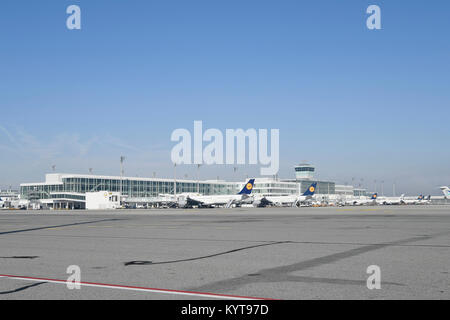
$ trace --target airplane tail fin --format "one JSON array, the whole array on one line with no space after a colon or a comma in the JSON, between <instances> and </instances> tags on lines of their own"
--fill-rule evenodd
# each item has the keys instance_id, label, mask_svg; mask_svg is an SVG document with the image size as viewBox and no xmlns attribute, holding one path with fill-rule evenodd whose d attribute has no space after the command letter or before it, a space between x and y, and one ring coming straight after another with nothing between
<instances>
[{"instance_id":1,"label":"airplane tail fin","mask_svg":"<svg viewBox=\"0 0 450 320\"><path fill-rule=\"evenodd\" d=\"M313 196L315 194L316 190L317 183L316 182L312 184L311 185L303 194L303 196Z\"/></svg>"},{"instance_id":2,"label":"airplane tail fin","mask_svg":"<svg viewBox=\"0 0 450 320\"><path fill-rule=\"evenodd\" d=\"M252 191L254 184L255 179L251 179L244 185L243 189L237 194L241 195L245 194L246 195L250 195Z\"/></svg>"},{"instance_id":3,"label":"airplane tail fin","mask_svg":"<svg viewBox=\"0 0 450 320\"><path fill-rule=\"evenodd\" d=\"M450 196L450 191L449 187L445 186L444 186L440 188L444 194L445 198L446 197Z\"/></svg>"},{"instance_id":4,"label":"airplane tail fin","mask_svg":"<svg viewBox=\"0 0 450 320\"><path fill-rule=\"evenodd\" d=\"M378 196L378 194L376 193L374 193L371 198L371 200L376 200Z\"/></svg>"}]
</instances>

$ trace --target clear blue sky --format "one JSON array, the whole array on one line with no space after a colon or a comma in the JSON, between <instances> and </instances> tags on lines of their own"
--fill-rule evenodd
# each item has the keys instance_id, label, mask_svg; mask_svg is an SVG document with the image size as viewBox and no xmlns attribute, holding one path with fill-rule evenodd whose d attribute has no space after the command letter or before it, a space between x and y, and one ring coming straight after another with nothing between
<instances>
[{"instance_id":1,"label":"clear blue sky","mask_svg":"<svg viewBox=\"0 0 450 320\"><path fill-rule=\"evenodd\" d=\"M89 167L99 174L119 174L118 158L123 153L126 157L126 174L134 176L171 176L170 151L173 145L169 136L175 128L192 129L194 120L202 120L206 128L280 128L280 177L293 177L293 166L304 159L316 163L319 178L351 182L352 177L373 190L375 180L384 180L387 194L396 180L398 192L439 194L438 186L450 183L450 34L450 1L319 0L315 1L285 0L178 0L150 1L50 0L40 1L2 0L0 8L0 187L43 180L43 175L55 164L60 172L87 173ZM230 167L202 168L201 178L241 179L246 174L258 174L260 166L240 167L235 175ZM382 30L371 31L366 28L366 8L371 4L380 5L382 14ZM72 4L80 5L82 12L82 29L71 31L66 28L66 8ZM194 167L185 166L179 169L179 175L195 176Z\"/></svg>"}]
</instances>

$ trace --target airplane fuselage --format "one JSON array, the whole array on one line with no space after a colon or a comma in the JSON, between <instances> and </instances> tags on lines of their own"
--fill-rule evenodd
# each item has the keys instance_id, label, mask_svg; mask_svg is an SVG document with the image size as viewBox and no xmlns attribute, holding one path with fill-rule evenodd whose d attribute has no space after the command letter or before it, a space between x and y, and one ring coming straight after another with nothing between
<instances>
[{"instance_id":1,"label":"airplane fuselage","mask_svg":"<svg viewBox=\"0 0 450 320\"><path fill-rule=\"evenodd\" d=\"M213 195L209 196L189 196L188 198L191 202L195 202L199 205L207 206L216 205L218 206L225 205L232 203L237 203L241 201L245 198L248 198L241 195Z\"/></svg>"}]
</instances>

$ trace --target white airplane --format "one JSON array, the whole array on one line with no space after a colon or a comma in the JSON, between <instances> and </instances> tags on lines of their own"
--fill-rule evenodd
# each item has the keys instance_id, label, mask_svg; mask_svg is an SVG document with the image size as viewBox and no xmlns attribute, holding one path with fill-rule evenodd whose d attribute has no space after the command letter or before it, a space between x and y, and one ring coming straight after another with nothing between
<instances>
[{"instance_id":1,"label":"white airplane","mask_svg":"<svg viewBox=\"0 0 450 320\"><path fill-rule=\"evenodd\" d=\"M404 200L405 194L403 194L399 197L385 197L377 198L377 200L376 200L378 204L389 205L399 205L404 203Z\"/></svg>"},{"instance_id":2,"label":"white airplane","mask_svg":"<svg viewBox=\"0 0 450 320\"><path fill-rule=\"evenodd\" d=\"M374 193L371 197L371 198L356 199L346 200L344 201L344 205L352 205L356 206L365 205L377 204L378 193Z\"/></svg>"},{"instance_id":3,"label":"white airplane","mask_svg":"<svg viewBox=\"0 0 450 320\"><path fill-rule=\"evenodd\" d=\"M199 206L200 207L209 207L224 206L228 208L235 204L239 205L243 202L249 198L253 188L255 179L250 179L239 193L235 195L188 195L184 203L180 203L180 206L185 207Z\"/></svg>"},{"instance_id":4,"label":"white airplane","mask_svg":"<svg viewBox=\"0 0 450 320\"><path fill-rule=\"evenodd\" d=\"M305 203L306 202L310 202L313 198L315 194L317 186L317 182L315 182L301 195L297 197L297 200L295 204L297 206L299 206Z\"/></svg>"},{"instance_id":5,"label":"white airplane","mask_svg":"<svg viewBox=\"0 0 450 320\"><path fill-rule=\"evenodd\" d=\"M400 204L413 205L423 204L427 204L431 203L431 196L424 197L423 195L420 195L416 198L418 199L405 199L404 195L402 195ZM396 202L395 204L397 204Z\"/></svg>"},{"instance_id":6,"label":"white airplane","mask_svg":"<svg viewBox=\"0 0 450 320\"><path fill-rule=\"evenodd\" d=\"M291 207L295 205L297 201L298 196L293 195L291 196L269 196L263 197L253 202L253 205L259 207L273 206L280 207Z\"/></svg>"},{"instance_id":7,"label":"white airplane","mask_svg":"<svg viewBox=\"0 0 450 320\"><path fill-rule=\"evenodd\" d=\"M410 205L414 205L418 203L419 199L407 199L403 197L401 201L401 204Z\"/></svg>"},{"instance_id":8,"label":"white airplane","mask_svg":"<svg viewBox=\"0 0 450 320\"><path fill-rule=\"evenodd\" d=\"M178 198L182 196L183 195L177 195L177 197L171 194L159 194L157 198L151 200L154 200L149 204L159 206L165 208L173 208L178 206Z\"/></svg>"},{"instance_id":9,"label":"white airplane","mask_svg":"<svg viewBox=\"0 0 450 320\"><path fill-rule=\"evenodd\" d=\"M311 199L315 195L316 187L317 183L313 183L302 195L298 196L299 195L283 196L265 196L260 198L253 201L253 206L260 207L273 206L282 207L291 206L289 207L297 206L301 203Z\"/></svg>"},{"instance_id":10,"label":"white airplane","mask_svg":"<svg viewBox=\"0 0 450 320\"><path fill-rule=\"evenodd\" d=\"M443 193L445 198L448 199L446 198L450 198L450 188L446 186L443 186L439 189L441 189Z\"/></svg>"},{"instance_id":11,"label":"white airplane","mask_svg":"<svg viewBox=\"0 0 450 320\"><path fill-rule=\"evenodd\" d=\"M431 203L431 195L430 195L426 197L425 197L422 195L421 194L418 198L417 204L427 204Z\"/></svg>"}]
</instances>

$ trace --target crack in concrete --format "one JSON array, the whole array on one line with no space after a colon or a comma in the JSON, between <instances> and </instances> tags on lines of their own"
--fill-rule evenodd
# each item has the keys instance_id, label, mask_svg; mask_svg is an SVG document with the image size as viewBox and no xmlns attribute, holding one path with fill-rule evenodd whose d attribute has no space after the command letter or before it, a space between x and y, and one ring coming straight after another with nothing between
<instances>
[{"instance_id":1,"label":"crack in concrete","mask_svg":"<svg viewBox=\"0 0 450 320\"><path fill-rule=\"evenodd\" d=\"M35 259L40 257L38 256L4 256L0 257L0 259Z\"/></svg>"},{"instance_id":2,"label":"crack in concrete","mask_svg":"<svg viewBox=\"0 0 450 320\"><path fill-rule=\"evenodd\" d=\"M103 220L98 220L83 222L72 223L68 224L60 225L49 226L39 227L27 229L14 230L10 231L0 232L0 235L4 235L9 234L26 232L40 230L48 229L65 227L70 226L82 225L87 224L91 224L100 222L113 221L119 221L124 219L101 219Z\"/></svg>"},{"instance_id":3,"label":"crack in concrete","mask_svg":"<svg viewBox=\"0 0 450 320\"><path fill-rule=\"evenodd\" d=\"M244 247L227 251L209 255L191 258L185 259L176 260L159 262L145 261L133 261L125 262L124 264L125 266L134 265L155 265L175 263L191 261L200 260L218 256L236 252L250 249L260 247L273 245L291 243L290 241L282 241L278 242L266 243L262 244Z\"/></svg>"},{"instance_id":4,"label":"crack in concrete","mask_svg":"<svg viewBox=\"0 0 450 320\"><path fill-rule=\"evenodd\" d=\"M22 287L18 288L13 290L0 292L0 295L4 295L19 292L30 288L41 285L47 283L45 282L39 282L37 283L36 283Z\"/></svg>"},{"instance_id":5,"label":"crack in concrete","mask_svg":"<svg viewBox=\"0 0 450 320\"><path fill-rule=\"evenodd\" d=\"M386 243L374 244L364 246L325 256L283 266L259 270L253 273L252 276L246 275L228 279L212 282L204 285L188 289L194 291L206 291L210 290L217 292L236 289L245 285L253 283L286 282L294 281L297 282L313 282L341 284L365 285L366 281L343 279L317 278L289 275L289 273L305 270L339 261L348 258L360 255L372 251L382 249L387 247L405 244L419 241L428 240L438 236L450 233L449 231L432 235L418 236L401 240L394 241ZM403 285L396 283L389 283L393 285Z\"/></svg>"}]
</instances>

